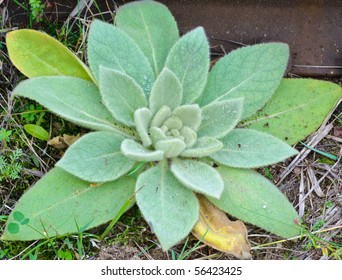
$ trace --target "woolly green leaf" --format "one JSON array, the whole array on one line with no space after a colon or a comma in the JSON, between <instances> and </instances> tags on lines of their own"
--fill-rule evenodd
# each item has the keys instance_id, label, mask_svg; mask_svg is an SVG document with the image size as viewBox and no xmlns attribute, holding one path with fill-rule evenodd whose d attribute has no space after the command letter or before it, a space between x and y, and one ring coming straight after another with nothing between
<instances>
[{"instance_id":1,"label":"woolly green leaf","mask_svg":"<svg viewBox=\"0 0 342 280\"><path fill-rule=\"evenodd\" d=\"M148 96L154 81L154 74L151 66L148 60L138 46L129 36L119 29L110 24L98 20L94 20L90 27L88 38L88 61L91 69L96 79L99 80L100 74L100 66L108 68L122 72L130 76L138 83L145 93Z\"/></svg>"},{"instance_id":2,"label":"woolly green leaf","mask_svg":"<svg viewBox=\"0 0 342 280\"><path fill-rule=\"evenodd\" d=\"M164 152L164 156L167 158L177 157L179 155L183 152L186 147L185 143L181 140L176 138L169 138L171 139L160 140L156 142L155 147L156 149Z\"/></svg>"},{"instance_id":3,"label":"woolly green leaf","mask_svg":"<svg viewBox=\"0 0 342 280\"><path fill-rule=\"evenodd\" d=\"M181 119L171 116L173 117L168 118L163 124L163 126L164 126L170 130L170 129L174 129L178 130L181 129L183 124L182 123Z\"/></svg>"},{"instance_id":4,"label":"woolly green leaf","mask_svg":"<svg viewBox=\"0 0 342 280\"><path fill-rule=\"evenodd\" d=\"M179 131L180 135L184 137L184 142L186 145L186 147L192 147L195 143L197 139L197 134L190 128L186 126L183 126Z\"/></svg>"},{"instance_id":5,"label":"woolly green leaf","mask_svg":"<svg viewBox=\"0 0 342 280\"><path fill-rule=\"evenodd\" d=\"M165 120L171 116L171 111L169 107L165 106L163 106L154 116L151 122L151 127L159 127L163 124Z\"/></svg>"},{"instance_id":6,"label":"woolly green leaf","mask_svg":"<svg viewBox=\"0 0 342 280\"><path fill-rule=\"evenodd\" d=\"M223 190L224 185L219 173L213 168L205 163L193 160L172 159L171 170L174 176L185 186L196 192L204 194L215 198L219 198Z\"/></svg>"},{"instance_id":7,"label":"woolly green leaf","mask_svg":"<svg viewBox=\"0 0 342 280\"><path fill-rule=\"evenodd\" d=\"M298 215L293 207L282 193L270 182L265 178L253 170L245 169L237 169L225 167L220 167L216 169L221 175L224 182L224 191L219 199L208 198L209 200L222 210L235 217L249 223L253 224L284 238L289 238L300 234L300 227L295 223L299 221Z\"/></svg>"},{"instance_id":8,"label":"woolly green leaf","mask_svg":"<svg viewBox=\"0 0 342 280\"><path fill-rule=\"evenodd\" d=\"M176 108L172 113L172 115L177 117L181 119L183 123L183 125L187 126L191 128L195 131L197 131L201 123L201 111L200 107L196 104L191 104L189 105L183 105Z\"/></svg>"},{"instance_id":9,"label":"woolly green leaf","mask_svg":"<svg viewBox=\"0 0 342 280\"><path fill-rule=\"evenodd\" d=\"M242 114L243 106L243 99L239 98L240 99L235 99L212 103L202 108L202 122L199 128L198 133L199 138L204 136L218 138L222 137L229 133L237 124L240 120Z\"/></svg>"},{"instance_id":10,"label":"woolly green leaf","mask_svg":"<svg viewBox=\"0 0 342 280\"><path fill-rule=\"evenodd\" d=\"M163 155L164 155L163 151L152 151L147 149L133 140L129 139L125 139L122 143L121 146L121 150L122 154L128 158L132 159L136 161L147 161L145 162L152 161L159 161L163 159Z\"/></svg>"},{"instance_id":11,"label":"woolly green leaf","mask_svg":"<svg viewBox=\"0 0 342 280\"><path fill-rule=\"evenodd\" d=\"M223 146L222 142L214 138L208 137L203 137L198 139L194 146L189 149L187 149L181 153L182 158L183 157L196 157L196 158L209 156L210 155L215 152L219 151Z\"/></svg>"},{"instance_id":12,"label":"woolly green leaf","mask_svg":"<svg viewBox=\"0 0 342 280\"><path fill-rule=\"evenodd\" d=\"M172 111L180 105L182 98L182 87L177 77L168 69L165 67L157 78L154 85L153 85L149 101L149 107L153 115L163 106L168 106Z\"/></svg>"},{"instance_id":13,"label":"woolly green leaf","mask_svg":"<svg viewBox=\"0 0 342 280\"><path fill-rule=\"evenodd\" d=\"M111 132L98 131L98 132L89 133L82 137L69 147L60 161L55 165L74 175L89 182L103 182L115 180L125 174L133 167L135 162L127 158L121 154L120 146L124 138Z\"/></svg>"},{"instance_id":14,"label":"woolly green leaf","mask_svg":"<svg viewBox=\"0 0 342 280\"><path fill-rule=\"evenodd\" d=\"M289 54L289 50L287 44L277 43L270 43L266 44L260 44L237 49L219 60L210 72L207 85L199 102L201 106L214 102L241 97L245 97L244 110L242 118L244 119L252 115L265 104L272 95L279 84L286 68Z\"/></svg>"},{"instance_id":15,"label":"woolly green leaf","mask_svg":"<svg viewBox=\"0 0 342 280\"><path fill-rule=\"evenodd\" d=\"M92 81L92 78L89 70L85 64L73 53L61 43L52 37L44 33L34 30L22 29L7 33L6 38L6 44L10 58L14 65L27 77L32 78L42 76L70 76Z\"/></svg>"},{"instance_id":16,"label":"woolly green leaf","mask_svg":"<svg viewBox=\"0 0 342 280\"><path fill-rule=\"evenodd\" d=\"M209 67L209 45L203 27L198 27L180 38L177 43L173 46L167 58L166 65L178 78L181 82L181 85L183 89L183 95L182 104L190 104L200 96L206 83Z\"/></svg>"},{"instance_id":17,"label":"woolly green leaf","mask_svg":"<svg viewBox=\"0 0 342 280\"><path fill-rule=\"evenodd\" d=\"M125 128L115 125L115 121L105 107L101 104L100 94L97 87L93 83L80 79L68 77L58 77L40 77L23 81L13 90L13 96L19 96L28 98L34 100L58 115L74 123L90 129L99 130L111 130L123 135L128 136L125 132Z\"/></svg>"},{"instance_id":18,"label":"woolly green leaf","mask_svg":"<svg viewBox=\"0 0 342 280\"><path fill-rule=\"evenodd\" d=\"M114 218L126 202L133 195L134 189L135 181L128 176L106 183L94 187L59 168L55 168L50 171L22 196L9 217L5 231L1 238L4 240L31 240L64 235L78 232L80 228L86 230L104 223ZM17 224L13 216L16 211L22 212L29 221L26 225ZM11 224L15 224L18 228L17 234L11 230Z\"/></svg>"},{"instance_id":19,"label":"woolly green leaf","mask_svg":"<svg viewBox=\"0 0 342 280\"><path fill-rule=\"evenodd\" d=\"M136 186L136 201L145 219L156 234L164 251L175 245L188 235L198 218L198 213L199 209L197 200L193 192L181 185L169 170L166 162L161 162L156 166L139 175Z\"/></svg>"},{"instance_id":20,"label":"woolly green leaf","mask_svg":"<svg viewBox=\"0 0 342 280\"><path fill-rule=\"evenodd\" d=\"M148 131L150 123L151 123L152 115L151 111L147 108L139 108L141 109L137 109L134 113L134 118L136 129L138 132L142 142L143 146L146 147L150 146L152 143Z\"/></svg>"},{"instance_id":21,"label":"woolly green leaf","mask_svg":"<svg viewBox=\"0 0 342 280\"><path fill-rule=\"evenodd\" d=\"M273 164L284 160L287 158L297 154L297 151L284 142L273 136L266 133L261 132L249 129L234 129L226 136L220 139L223 144L223 148L210 156L214 160L219 163L227 166L245 168L255 168Z\"/></svg>"},{"instance_id":22,"label":"woolly green leaf","mask_svg":"<svg viewBox=\"0 0 342 280\"><path fill-rule=\"evenodd\" d=\"M38 125L32 124L26 124L25 126L24 124L24 129L26 132L34 137L44 141L48 140L49 137L49 133L42 127Z\"/></svg>"},{"instance_id":23,"label":"woolly green leaf","mask_svg":"<svg viewBox=\"0 0 342 280\"><path fill-rule=\"evenodd\" d=\"M143 91L139 85L130 77L124 73L113 70L107 69L109 68L100 67L100 87L100 93L102 97L103 103L110 112L115 119L124 124L131 127L135 125L134 120L134 112L139 108L147 106L147 102L144 95Z\"/></svg>"},{"instance_id":24,"label":"woolly green leaf","mask_svg":"<svg viewBox=\"0 0 342 280\"><path fill-rule=\"evenodd\" d=\"M319 127L326 117L328 113L332 110L336 103L342 96L342 91L339 85L330 82L308 79L283 79L279 87L266 105L258 113L242 123L241 127L246 127L265 132L273 135L285 141L291 145L295 144L309 135Z\"/></svg>"},{"instance_id":25,"label":"woolly green leaf","mask_svg":"<svg viewBox=\"0 0 342 280\"><path fill-rule=\"evenodd\" d=\"M149 131L150 132L150 136L152 140L152 143L155 145L158 141L167 139L167 138L164 132L158 127L151 127Z\"/></svg>"},{"instance_id":26,"label":"woolly green leaf","mask_svg":"<svg viewBox=\"0 0 342 280\"><path fill-rule=\"evenodd\" d=\"M156 75L157 76L164 66L168 54L171 48L179 38L177 24L167 7L159 3L152 1L136 1L136 2L123 5L117 11L115 19L117 27L127 33L139 46L148 59Z\"/></svg>"}]
</instances>

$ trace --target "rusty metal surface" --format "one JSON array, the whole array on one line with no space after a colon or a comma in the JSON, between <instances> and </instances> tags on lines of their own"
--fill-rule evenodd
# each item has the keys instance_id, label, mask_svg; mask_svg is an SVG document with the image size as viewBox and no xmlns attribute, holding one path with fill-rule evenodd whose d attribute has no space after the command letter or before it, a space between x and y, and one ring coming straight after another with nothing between
<instances>
[{"instance_id":1,"label":"rusty metal surface","mask_svg":"<svg viewBox=\"0 0 342 280\"><path fill-rule=\"evenodd\" d=\"M213 54L221 54L232 50L244 44L252 44L276 41L289 43L291 51L291 57L288 69L291 73L302 76L309 76L314 77L318 76L337 77L342 77L342 0L260 0L256 1L250 0L231 1L219 0L159 0L167 5L177 20L181 32L184 33L198 26L204 26L211 43ZM59 20L66 16L77 6L77 0L48 0L50 16L55 16L58 9ZM22 19L17 13L24 13L10 0L8 6L15 25ZM106 11L108 3L113 7L129 1L119 1L97 0L101 10Z\"/></svg>"},{"instance_id":2,"label":"rusty metal surface","mask_svg":"<svg viewBox=\"0 0 342 280\"><path fill-rule=\"evenodd\" d=\"M278 41L288 43L291 49L290 72L302 76L342 76L342 1L317 1L313 0L301 1L284 1L266 0L252 1L248 0L232 1L214 0L210 1L188 0L176 0L170 1L162 0L170 9L178 22L180 29L185 32L201 24L205 29L213 46L217 45L218 50L222 49L228 52L242 44L254 44L263 42Z\"/></svg>"}]
</instances>

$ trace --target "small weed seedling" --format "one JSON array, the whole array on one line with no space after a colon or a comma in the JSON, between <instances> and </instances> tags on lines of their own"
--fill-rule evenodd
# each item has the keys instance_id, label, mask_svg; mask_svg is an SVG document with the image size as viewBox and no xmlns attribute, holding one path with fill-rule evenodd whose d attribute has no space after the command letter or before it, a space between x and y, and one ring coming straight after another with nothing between
<instances>
[{"instance_id":1,"label":"small weed seedling","mask_svg":"<svg viewBox=\"0 0 342 280\"><path fill-rule=\"evenodd\" d=\"M7 180L11 179L12 180L17 179L21 176L19 176L22 166L20 163L20 157L23 155L22 150L18 149L13 151L7 157L3 155L0 155L0 182L3 180Z\"/></svg>"},{"instance_id":2,"label":"small weed seedling","mask_svg":"<svg viewBox=\"0 0 342 280\"><path fill-rule=\"evenodd\" d=\"M22 3L17 0L13 0L14 3L23 9L28 13L29 13L29 26L32 27L32 25L34 22L38 22L37 23L42 21L42 16L44 11L45 5L45 4L40 3L43 1L39 0L29 0L28 2L28 6Z\"/></svg>"},{"instance_id":3,"label":"small weed seedling","mask_svg":"<svg viewBox=\"0 0 342 280\"><path fill-rule=\"evenodd\" d=\"M0 131L0 141L3 141L4 143L6 142L10 142L10 136L12 133L12 131L10 130L7 131L5 128L1 128Z\"/></svg>"},{"instance_id":4,"label":"small weed seedling","mask_svg":"<svg viewBox=\"0 0 342 280\"><path fill-rule=\"evenodd\" d=\"M29 78L18 85L13 91L13 97L29 98L69 121L94 131L83 136L68 148L62 159L19 200L8 219L2 240L33 240L78 232L78 228L88 229L113 220L101 237L105 236L121 214L135 203L156 235L163 250L168 250L192 233L199 239L206 233L202 241L215 248L240 258L251 258L246 226L240 221L230 222L225 213L285 238L299 235L298 215L290 202L272 183L253 169L267 166L284 160L298 153L291 145L297 143L315 130L341 96L341 88L336 84L308 79L283 79L289 56L289 46L277 42L244 47L236 50L223 57L209 70L210 56L208 40L203 27L198 27L180 37L176 21L164 5L153 1L138 1L121 6L117 11L114 25L98 20L92 21L87 40L88 66L66 47L49 35L33 30L19 30L8 33L6 39L9 56L16 67ZM28 220L24 223L17 221L16 213L23 213ZM70 257L65 251L60 251L60 258Z\"/></svg>"},{"instance_id":5,"label":"small weed seedling","mask_svg":"<svg viewBox=\"0 0 342 280\"><path fill-rule=\"evenodd\" d=\"M30 17L32 18L32 21L39 22L43 21L42 20L42 16L44 11L45 5L45 4L40 3L43 1L39 0L29 0L30 11L31 13Z\"/></svg>"}]
</instances>

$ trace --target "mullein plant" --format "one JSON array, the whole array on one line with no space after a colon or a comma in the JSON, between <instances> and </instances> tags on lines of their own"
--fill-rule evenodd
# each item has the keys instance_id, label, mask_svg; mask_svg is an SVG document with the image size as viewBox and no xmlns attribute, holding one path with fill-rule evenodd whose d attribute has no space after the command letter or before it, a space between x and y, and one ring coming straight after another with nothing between
<instances>
[{"instance_id":1,"label":"mullein plant","mask_svg":"<svg viewBox=\"0 0 342 280\"><path fill-rule=\"evenodd\" d=\"M283 194L269 181L252 169L283 161L298 152L290 146L307 136L316 129L341 96L341 89L337 84L307 79L283 79L289 55L288 45L281 43L268 43L240 48L224 56L210 69L210 54L208 40L202 27L196 28L180 37L175 19L164 5L153 1L138 1L121 6L117 11L114 25L94 19L90 26L87 44L87 66L62 44L46 34L32 30L19 30L8 33L6 41L10 58L16 67L30 79L21 82L13 91L13 95L32 99L67 120L94 131L83 136L67 149L64 155L50 171L23 195L9 216L2 240L31 240L70 234L106 223L118 215L126 204L126 209L136 203L145 219L157 237L163 250L167 250L181 241L192 231L198 238L218 249L242 258L250 257L246 230L243 225L237 230L238 238L234 237L223 212L285 238L293 237L300 233L298 214ZM217 238L225 229L225 239Z\"/></svg>"}]
</instances>

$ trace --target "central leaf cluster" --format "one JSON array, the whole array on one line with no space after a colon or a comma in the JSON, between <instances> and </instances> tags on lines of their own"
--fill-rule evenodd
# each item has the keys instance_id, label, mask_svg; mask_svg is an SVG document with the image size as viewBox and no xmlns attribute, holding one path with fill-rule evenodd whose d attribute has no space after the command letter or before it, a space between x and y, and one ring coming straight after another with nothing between
<instances>
[{"instance_id":1,"label":"central leaf cluster","mask_svg":"<svg viewBox=\"0 0 342 280\"><path fill-rule=\"evenodd\" d=\"M143 144L143 146L147 148L152 146L155 150L162 151L164 158L172 158L181 155L187 148L191 148L195 143L197 139L197 134L196 132L201 122L201 113L198 105L184 105L177 108L173 111L167 106L162 106L154 115L151 119L149 126L147 126L140 120L145 116L152 116L151 111L147 108L138 109L135 113L135 119L136 127ZM187 119L190 115L194 116L191 122Z\"/></svg>"}]
</instances>

